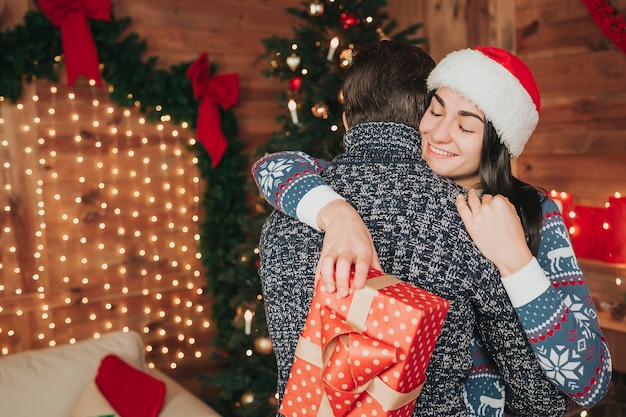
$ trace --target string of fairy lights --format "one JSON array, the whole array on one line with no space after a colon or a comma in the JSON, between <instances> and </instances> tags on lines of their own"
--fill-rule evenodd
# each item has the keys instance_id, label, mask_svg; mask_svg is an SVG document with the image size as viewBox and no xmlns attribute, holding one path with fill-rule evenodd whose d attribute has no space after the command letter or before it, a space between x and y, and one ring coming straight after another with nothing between
<instances>
[{"instance_id":1,"label":"string of fairy lights","mask_svg":"<svg viewBox=\"0 0 626 417\"><path fill-rule=\"evenodd\" d=\"M201 255L198 250L201 183L196 165L198 159L184 147L195 144L195 137L187 124L174 125L168 115L163 115L158 123L149 123L139 110L139 102L134 109L112 106L106 95L112 91L96 87L95 81L79 80L73 87L42 81L33 82L32 94L14 105L0 97L0 157L4 197L0 197L1 221L0 254L0 354L9 354L22 349L68 343L114 330L136 330L146 335L146 349L152 361L167 361L171 369L187 358L201 358L204 352L197 342L197 336L211 327L202 300L204 281L201 269ZM36 205L28 220L22 217L24 204Z\"/></svg>"}]
</instances>

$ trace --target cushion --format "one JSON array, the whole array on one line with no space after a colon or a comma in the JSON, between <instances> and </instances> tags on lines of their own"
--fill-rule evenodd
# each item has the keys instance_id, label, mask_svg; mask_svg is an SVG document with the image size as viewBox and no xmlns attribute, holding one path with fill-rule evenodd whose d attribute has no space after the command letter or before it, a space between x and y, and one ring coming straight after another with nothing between
<instances>
[{"instance_id":1,"label":"cushion","mask_svg":"<svg viewBox=\"0 0 626 417\"><path fill-rule=\"evenodd\" d=\"M72 344L15 353L0 357L0 415L15 417L32 417L36 416L55 417L66 417L88 383L94 380L102 358L109 353L115 354L131 365L146 370L143 340L137 332L114 331L101 335L98 339L92 338Z\"/></svg>"},{"instance_id":2,"label":"cushion","mask_svg":"<svg viewBox=\"0 0 626 417\"><path fill-rule=\"evenodd\" d=\"M108 401L122 417L157 417L163 405L166 391L165 383L138 369L128 364L114 354L109 354L102 359L95 381L97 386Z\"/></svg>"},{"instance_id":3,"label":"cushion","mask_svg":"<svg viewBox=\"0 0 626 417\"><path fill-rule=\"evenodd\" d=\"M78 400L70 412L68 417L121 417L103 395L94 381L90 381L81 394Z\"/></svg>"}]
</instances>

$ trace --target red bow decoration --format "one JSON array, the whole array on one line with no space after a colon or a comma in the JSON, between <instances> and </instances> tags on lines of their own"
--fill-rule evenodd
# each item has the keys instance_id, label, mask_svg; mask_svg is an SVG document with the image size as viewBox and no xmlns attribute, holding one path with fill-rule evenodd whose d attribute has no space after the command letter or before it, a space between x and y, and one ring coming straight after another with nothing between
<instances>
[{"instance_id":1,"label":"red bow decoration","mask_svg":"<svg viewBox=\"0 0 626 417\"><path fill-rule=\"evenodd\" d=\"M345 323L336 323L337 316L329 309L327 314L323 315L321 320L322 328L335 327L342 327L342 334L333 338L327 343L323 343L323 357L322 378L326 394L333 410L344 408L350 410L362 398L362 394L375 382L377 376L397 363L397 350L392 343L387 343L357 332Z\"/></svg>"},{"instance_id":2,"label":"red bow decoration","mask_svg":"<svg viewBox=\"0 0 626 417\"><path fill-rule=\"evenodd\" d=\"M208 57L206 51L196 59L186 71L186 76L191 81L195 98L200 100L196 130L198 138L211 157L213 168L217 167L227 148L228 143L221 129L220 113L218 106L227 111L239 101L239 81L238 74L228 74L216 75L210 78Z\"/></svg>"},{"instance_id":3,"label":"red bow decoration","mask_svg":"<svg viewBox=\"0 0 626 417\"><path fill-rule=\"evenodd\" d=\"M99 69L99 61L95 43L88 24L87 18L110 21L110 0L39 0L38 5L44 14L50 19L54 26L60 27L68 81L70 87L81 74L95 81L100 88L101 84Z\"/></svg>"}]
</instances>

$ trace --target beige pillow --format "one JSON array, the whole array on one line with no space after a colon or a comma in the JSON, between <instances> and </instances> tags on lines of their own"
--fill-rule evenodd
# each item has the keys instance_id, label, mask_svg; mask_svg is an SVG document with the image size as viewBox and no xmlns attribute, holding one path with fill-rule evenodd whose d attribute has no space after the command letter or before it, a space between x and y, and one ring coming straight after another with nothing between
<instances>
[{"instance_id":1,"label":"beige pillow","mask_svg":"<svg viewBox=\"0 0 626 417\"><path fill-rule=\"evenodd\" d=\"M141 369L146 370L143 343L139 334L133 331L128 332L116 331L101 335L98 339L93 338L80 341L74 344L59 345L54 347L14 353L0 357L0 417L67 417L70 410L87 384L95 379L101 359L108 354L114 353L128 363ZM33 393L36 393L36 400L33 400Z\"/></svg>"},{"instance_id":2,"label":"beige pillow","mask_svg":"<svg viewBox=\"0 0 626 417\"><path fill-rule=\"evenodd\" d=\"M119 415L103 395L94 381L90 381L85 387L80 396L74 405L68 417L119 417Z\"/></svg>"}]
</instances>

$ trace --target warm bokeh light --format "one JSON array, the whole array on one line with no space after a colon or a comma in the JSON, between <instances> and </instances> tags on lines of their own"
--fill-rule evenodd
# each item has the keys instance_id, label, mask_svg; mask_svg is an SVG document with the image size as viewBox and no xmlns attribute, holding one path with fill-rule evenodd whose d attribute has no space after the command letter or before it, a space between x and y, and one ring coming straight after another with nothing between
<instances>
[{"instance_id":1,"label":"warm bokeh light","mask_svg":"<svg viewBox=\"0 0 626 417\"><path fill-rule=\"evenodd\" d=\"M124 109L111 105L105 89L78 83L73 87L40 81L36 85L36 93L16 104L1 101L0 106L11 106L10 124L4 111L0 113L0 151L9 156L20 150L20 165L11 158L2 163L4 190L13 192L24 185L10 181L21 176L33 190L27 194L33 203L31 244L24 239L16 225L6 221L2 224L3 254L0 264L0 355L6 355L21 350L71 343L115 330L135 330L143 334L149 355L160 355L162 359L151 358L151 363L162 362L174 370L184 361L196 360L203 356L200 345L185 354L172 344L193 345L210 326L203 303L204 280L198 248L201 183L196 167L197 158L185 147L195 141L187 123L176 125L164 114L158 124L148 123L137 107ZM1 209L10 219L14 209L3 200ZM28 266L20 258L26 248L29 252ZM15 174L16 166L24 170L20 176Z\"/></svg>"}]
</instances>

